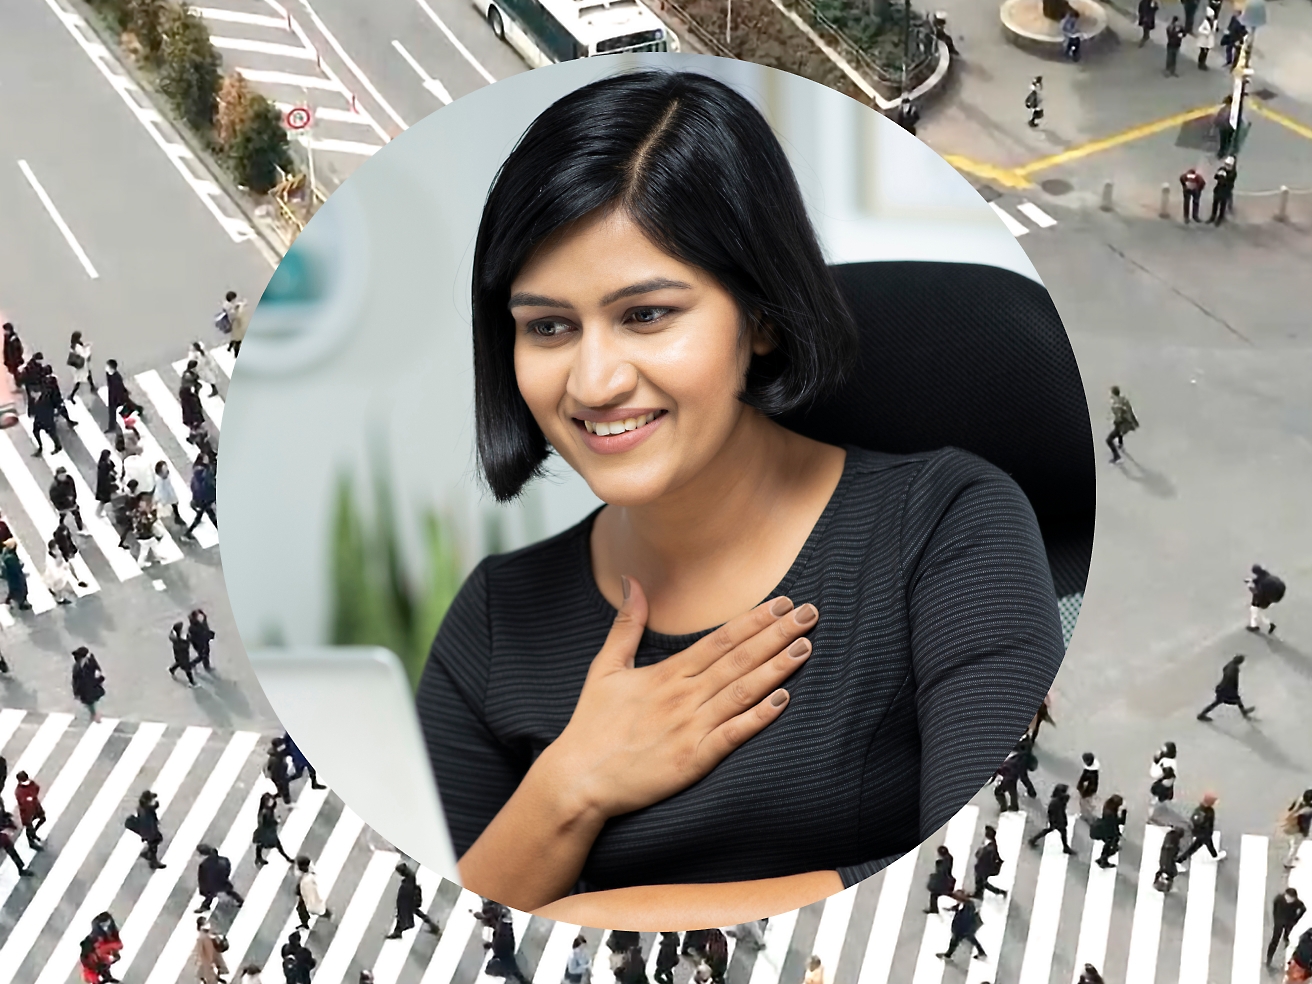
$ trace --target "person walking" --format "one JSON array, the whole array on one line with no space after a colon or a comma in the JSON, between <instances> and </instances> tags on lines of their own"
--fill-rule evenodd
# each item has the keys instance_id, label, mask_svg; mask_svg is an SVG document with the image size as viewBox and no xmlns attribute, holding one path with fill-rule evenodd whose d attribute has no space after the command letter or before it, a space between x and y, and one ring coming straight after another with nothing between
<instances>
[{"instance_id":1,"label":"person walking","mask_svg":"<svg viewBox=\"0 0 1312 984\"><path fill-rule=\"evenodd\" d=\"M1033 770L1038 768L1038 761L1033 752L1033 742L1028 734L1020 739L1009 757L1016 763L1016 773L1018 782L1025 790L1027 796L1031 799L1037 799L1037 792L1030 775Z\"/></svg>"},{"instance_id":2,"label":"person walking","mask_svg":"<svg viewBox=\"0 0 1312 984\"><path fill-rule=\"evenodd\" d=\"M112 524L120 538L118 548L129 550L128 537L133 534L135 527L136 508L141 495L137 481L129 478L125 485L115 493L110 502L109 514Z\"/></svg>"},{"instance_id":3,"label":"person walking","mask_svg":"<svg viewBox=\"0 0 1312 984\"><path fill-rule=\"evenodd\" d=\"M950 940L946 951L936 954L939 959L949 960L960 943L964 940L969 942L974 949L974 958L983 960L988 956L975 936L984 923L973 900L963 892L957 892L952 895L957 900L957 904L953 909Z\"/></svg>"},{"instance_id":4,"label":"person walking","mask_svg":"<svg viewBox=\"0 0 1312 984\"><path fill-rule=\"evenodd\" d=\"M300 920L300 930L308 931L311 916L332 919L332 911L327 907L318 887L317 879L311 859L307 856L301 855L295 860L298 873L297 890L297 910Z\"/></svg>"},{"instance_id":5,"label":"person walking","mask_svg":"<svg viewBox=\"0 0 1312 984\"><path fill-rule=\"evenodd\" d=\"M1200 0L1181 0L1184 15L1183 28L1186 34L1193 35L1194 29L1200 4Z\"/></svg>"},{"instance_id":6,"label":"person walking","mask_svg":"<svg viewBox=\"0 0 1312 984\"><path fill-rule=\"evenodd\" d=\"M216 397L220 395L218 383L219 371L210 354L202 342L196 341L191 344L188 354L188 363L189 367L194 363L194 370L199 380L210 388L210 395Z\"/></svg>"},{"instance_id":7,"label":"person walking","mask_svg":"<svg viewBox=\"0 0 1312 984\"><path fill-rule=\"evenodd\" d=\"M1196 223L1201 221L1199 215L1202 193L1207 184L1206 180L1196 167L1191 166L1179 178L1182 189L1183 218L1186 225L1191 220Z\"/></svg>"},{"instance_id":8,"label":"person walking","mask_svg":"<svg viewBox=\"0 0 1312 984\"><path fill-rule=\"evenodd\" d=\"M1199 25L1196 36L1196 40L1198 53L1197 64L1199 70L1208 70L1207 62L1211 51L1215 44L1216 30L1215 20L1209 15L1205 17Z\"/></svg>"},{"instance_id":9,"label":"person walking","mask_svg":"<svg viewBox=\"0 0 1312 984\"><path fill-rule=\"evenodd\" d=\"M176 681L178 671L182 671L186 676L189 686L193 687L197 686L193 671L193 664L190 658L191 645L185 629L184 623L179 621L174 623L169 633L168 639L172 649L173 663L169 667L170 676Z\"/></svg>"},{"instance_id":10,"label":"person walking","mask_svg":"<svg viewBox=\"0 0 1312 984\"><path fill-rule=\"evenodd\" d=\"M144 846L140 856L147 860L151 869L163 869L166 865L158 859L158 851L163 839L158 817L159 803L158 797L149 789L140 794L136 812L129 820L127 827L141 839Z\"/></svg>"},{"instance_id":11,"label":"person walking","mask_svg":"<svg viewBox=\"0 0 1312 984\"><path fill-rule=\"evenodd\" d=\"M1078 14L1073 7L1069 7L1061 23L1060 28L1063 39L1063 54L1073 62L1079 62L1081 45L1082 41L1078 27L1079 18Z\"/></svg>"},{"instance_id":12,"label":"person walking","mask_svg":"<svg viewBox=\"0 0 1312 984\"><path fill-rule=\"evenodd\" d=\"M79 647L72 652L74 660L72 675L72 688L75 698L87 708L94 724L102 720L96 705L105 697L105 678L96 658L86 647Z\"/></svg>"},{"instance_id":13,"label":"person walking","mask_svg":"<svg viewBox=\"0 0 1312 984\"><path fill-rule=\"evenodd\" d=\"M70 429L77 428L77 423L72 420L67 408L66 403L59 385L58 377L53 370L47 367L42 384L45 394L50 401L57 415L63 417Z\"/></svg>"},{"instance_id":14,"label":"person walking","mask_svg":"<svg viewBox=\"0 0 1312 984\"><path fill-rule=\"evenodd\" d=\"M64 449L56 431L56 417L57 409L50 392L44 385L38 382L35 393L29 403L29 414L32 419L32 435L36 448L31 457L42 457L45 453L41 437L42 433L48 434L52 443L51 454L58 454Z\"/></svg>"},{"instance_id":15,"label":"person walking","mask_svg":"<svg viewBox=\"0 0 1312 984\"><path fill-rule=\"evenodd\" d=\"M1050 691L1044 698L1028 727L1024 739L1032 748L1036 746L1040 727L1045 723L1055 726L1055 722L1051 715L1051 709L1052 697Z\"/></svg>"},{"instance_id":16,"label":"person walking","mask_svg":"<svg viewBox=\"0 0 1312 984\"><path fill-rule=\"evenodd\" d=\"M934 869L927 882L929 901L928 907L924 910L926 914L939 914L938 897L952 894L956 886L956 881L953 872L954 860L946 845L940 845L937 849Z\"/></svg>"},{"instance_id":17,"label":"person walking","mask_svg":"<svg viewBox=\"0 0 1312 984\"><path fill-rule=\"evenodd\" d=\"M7 590L6 604L17 607L21 610L31 610L32 606L28 601L27 577L20 557L17 552L17 541L11 537L0 544L0 569L5 579Z\"/></svg>"},{"instance_id":18,"label":"person walking","mask_svg":"<svg viewBox=\"0 0 1312 984\"><path fill-rule=\"evenodd\" d=\"M84 982L91 984L98 982L117 983L111 972L112 964L119 960L122 946L118 928L112 914L103 912L93 919L90 934L81 942L81 960Z\"/></svg>"},{"instance_id":19,"label":"person walking","mask_svg":"<svg viewBox=\"0 0 1312 984\"><path fill-rule=\"evenodd\" d=\"M705 962L711 971L711 981L715 984L725 984L725 977L727 973L729 957L728 941L722 930L718 928L713 928L707 931L707 935L703 950Z\"/></svg>"},{"instance_id":20,"label":"person walking","mask_svg":"<svg viewBox=\"0 0 1312 984\"><path fill-rule=\"evenodd\" d=\"M1043 91L1042 76L1036 76L1031 81L1030 88L1025 100L1025 106L1030 112L1028 127L1037 128L1044 115L1044 110L1042 105Z\"/></svg>"},{"instance_id":21,"label":"person walking","mask_svg":"<svg viewBox=\"0 0 1312 984\"><path fill-rule=\"evenodd\" d=\"M6 811L0 810L0 851L11 859L22 877L31 877L35 874L23 861L15 846L14 839L20 826L11 814Z\"/></svg>"},{"instance_id":22,"label":"person walking","mask_svg":"<svg viewBox=\"0 0 1312 984\"><path fill-rule=\"evenodd\" d=\"M183 534L188 537L193 536L196 528L205 516L209 517L216 530L218 525L215 509L216 493L214 470L207 455L199 455L194 465L190 486L192 497L191 507L196 512L193 521Z\"/></svg>"},{"instance_id":23,"label":"person walking","mask_svg":"<svg viewBox=\"0 0 1312 984\"><path fill-rule=\"evenodd\" d=\"M71 564L61 549L58 538L53 538L47 543L48 548L43 580L58 605L72 604L77 599L76 586L87 587L86 583L79 580L73 571Z\"/></svg>"},{"instance_id":24,"label":"person walking","mask_svg":"<svg viewBox=\"0 0 1312 984\"><path fill-rule=\"evenodd\" d=\"M19 815L19 821L25 833L29 845L35 852L45 849L43 844L36 833L46 822L46 813L40 801L40 788L28 775L25 771L18 771L15 776L16 783L14 795Z\"/></svg>"},{"instance_id":25,"label":"person walking","mask_svg":"<svg viewBox=\"0 0 1312 984\"><path fill-rule=\"evenodd\" d=\"M1204 794L1190 818L1190 830L1192 841L1188 849L1178 856L1177 862L1183 865L1195 853L1205 846L1213 858L1218 862L1226 858L1226 852L1216 850L1213 840L1215 825L1215 812L1214 808L1217 798L1215 794L1209 792Z\"/></svg>"},{"instance_id":26,"label":"person walking","mask_svg":"<svg viewBox=\"0 0 1312 984\"><path fill-rule=\"evenodd\" d=\"M1095 798L1099 788L1100 764L1093 753L1087 751L1081 754L1083 768L1076 784L1076 791L1079 798L1079 818L1091 826L1096 819L1097 814Z\"/></svg>"},{"instance_id":27,"label":"person walking","mask_svg":"<svg viewBox=\"0 0 1312 984\"><path fill-rule=\"evenodd\" d=\"M139 550L137 562L142 569L155 563L164 561L160 546L164 533L163 527L160 525L153 495L149 493L139 494L133 513L133 532L138 542Z\"/></svg>"},{"instance_id":28,"label":"person walking","mask_svg":"<svg viewBox=\"0 0 1312 984\"><path fill-rule=\"evenodd\" d=\"M1032 848L1037 848L1040 842L1050 833L1055 832L1059 834L1064 852L1068 855L1077 853L1070 847L1068 836L1068 812L1070 797L1068 785L1059 783L1054 786L1047 808L1047 825L1030 839L1029 843Z\"/></svg>"},{"instance_id":29,"label":"person walking","mask_svg":"<svg viewBox=\"0 0 1312 984\"><path fill-rule=\"evenodd\" d=\"M194 955L198 984L223 984L222 978L229 972L222 953L227 949L226 940L214 933L206 917L201 916L197 918L197 938L194 950Z\"/></svg>"},{"instance_id":30,"label":"person walking","mask_svg":"<svg viewBox=\"0 0 1312 984\"><path fill-rule=\"evenodd\" d=\"M1231 205L1237 176L1236 158L1228 155L1214 174L1211 214L1207 222L1218 226L1224 222L1226 214Z\"/></svg>"},{"instance_id":31,"label":"person walking","mask_svg":"<svg viewBox=\"0 0 1312 984\"><path fill-rule=\"evenodd\" d=\"M96 389L92 373L92 348L90 343L85 341L81 331L73 331L70 338L69 351L66 360L67 365L73 370L73 385L67 398L71 401L76 398L79 388L85 384L88 393L94 393Z\"/></svg>"},{"instance_id":32,"label":"person walking","mask_svg":"<svg viewBox=\"0 0 1312 984\"><path fill-rule=\"evenodd\" d=\"M292 802L290 786L291 778L289 756L286 747L280 738L275 738L269 746L264 770L264 774L274 786L284 803L290 806Z\"/></svg>"},{"instance_id":33,"label":"person walking","mask_svg":"<svg viewBox=\"0 0 1312 984\"><path fill-rule=\"evenodd\" d=\"M808 958L806 971L803 984L826 984L823 965L820 957L814 954ZM708 970L707 975L703 978L703 982L710 980ZM704 965L697 969L702 970Z\"/></svg>"},{"instance_id":34,"label":"person walking","mask_svg":"<svg viewBox=\"0 0 1312 984\"><path fill-rule=\"evenodd\" d=\"M1239 672L1245 658L1241 653L1231 659L1223 668L1220 682L1216 686L1214 700L1197 715L1199 721L1211 721L1210 712L1221 705L1237 706L1245 720L1257 709L1251 705L1246 707L1243 703L1239 691Z\"/></svg>"},{"instance_id":35,"label":"person walking","mask_svg":"<svg viewBox=\"0 0 1312 984\"><path fill-rule=\"evenodd\" d=\"M105 380L106 384L107 423L105 429L106 433L119 430L119 412L132 413L141 418L145 417L144 410L131 396L126 384L118 369L117 360L106 360Z\"/></svg>"},{"instance_id":36,"label":"person walking","mask_svg":"<svg viewBox=\"0 0 1312 984\"><path fill-rule=\"evenodd\" d=\"M1292 869L1299 849L1312 831L1312 789L1306 789L1301 797L1290 804L1281 820L1279 831L1285 845L1284 867L1286 871Z\"/></svg>"},{"instance_id":37,"label":"person walking","mask_svg":"<svg viewBox=\"0 0 1312 984\"><path fill-rule=\"evenodd\" d=\"M1110 868L1114 866L1110 859L1119 853L1122 829L1127 820L1127 812L1123 806L1123 798L1118 794L1114 794L1105 801L1102 812L1091 829L1092 838L1103 843L1101 854L1095 863L1102 868Z\"/></svg>"},{"instance_id":38,"label":"person walking","mask_svg":"<svg viewBox=\"0 0 1312 984\"><path fill-rule=\"evenodd\" d=\"M1159 866L1154 878L1154 888L1163 893L1169 893L1178 874L1179 868L1177 859L1184 834L1184 829L1173 825L1164 836L1162 845L1159 851Z\"/></svg>"},{"instance_id":39,"label":"person walking","mask_svg":"<svg viewBox=\"0 0 1312 984\"><path fill-rule=\"evenodd\" d=\"M171 512L174 523L185 530L187 525L179 510L179 498L170 479L168 463L162 460L156 463L154 470L154 486L152 494L153 504L158 515L162 510L167 509Z\"/></svg>"},{"instance_id":40,"label":"person walking","mask_svg":"<svg viewBox=\"0 0 1312 984\"><path fill-rule=\"evenodd\" d=\"M244 904L244 899L235 889L231 880L232 865L229 859L220 855L217 849L207 844L199 844L196 851L201 857L197 872L197 892L202 895L202 902L195 912L204 913L209 911L216 897L221 895L229 898L239 907Z\"/></svg>"},{"instance_id":41,"label":"person walking","mask_svg":"<svg viewBox=\"0 0 1312 984\"><path fill-rule=\"evenodd\" d=\"M238 296L235 291L227 291L219 316L216 319L216 325L222 333L228 336L228 348L234 357L238 355L246 331L248 319L247 302Z\"/></svg>"},{"instance_id":42,"label":"person walking","mask_svg":"<svg viewBox=\"0 0 1312 984\"><path fill-rule=\"evenodd\" d=\"M196 364L192 360L182 373L178 396L184 426L190 430L206 422L200 394L201 383L196 371Z\"/></svg>"},{"instance_id":43,"label":"person walking","mask_svg":"<svg viewBox=\"0 0 1312 984\"><path fill-rule=\"evenodd\" d=\"M395 871L402 877L397 890L395 905L395 925L387 939L399 939L401 935L414 927L416 918L423 922L433 934L440 936L441 932L439 925L424 910L423 892L415 873L404 861L396 865Z\"/></svg>"},{"instance_id":44,"label":"person walking","mask_svg":"<svg viewBox=\"0 0 1312 984\"><path fill-rule=\"evenodd\" d=\"M52 483L48 492L50 502L57 512L59 523L63 525L67 516L72 515L78 532L85 535L86 531L80 512L77 496L77 489L75 481L64 465L56 468Z\"/></svg>"},{"instance_id":45,"label":"person walking","mask_svg":"<svg viewBox=\"0 0 1312 984\"><path fill-rule=\"evenodd\" d=\"M277 813L277 797L272 793L267 792L261 795L257 815L257 825L253 837L255 852L254 864L258 868L264 867L268 862L264 855L266 851L275 850L290 864L294 863L290 855L286 852L281 843L278 829L279 821Z\"/></svg>"},{"instance_id":46,"label":"person walking","mask_svg":"<svg viewBox=\"0 0 1312 984\"><path fill-rule=\"evenodd\" d=\"M1119 386L1113 385L1110 389L1110 409L1113 427L1106 439L1106 443L1112 453L1111 463L1118 463L1122 455L1125 435L1138 429L1139 423L1128 397L1123 395Z\"/></svg>"},{"instance_id":47,"label":"person walking","mask_svg":"<svg viewBox=\"0 0 1312 984\"><path fill-rule=\"evenodd\" d=\"M198 608L189 613L187 629L187 638L190 645L196 654L196 659L191 663L193 667L197 665L203 666L207 672L214 672L211 663L211 642L217 636L209 626L206 613Z\"/></svg>"},{"instance_id":48,"label":"person walking","mask_svg":"<svg viewBox=\"0 0 1312 984\"><path fill-rule=\"evenodd\" d=\"M234 984L262 984L262 968L257 964L250 964L243 967L240 972L240 976Z\"/></svg>"},{"instance_id":49,"label":"person walking","mask_svg":"<svg viewBox=\"0 0 1312 984\"><path fill-rule=\"evenodd\" d=\"M1270 970L1277 949L1283 944L1289 946L1292 929L1300 922L1307 910L1306 904L1301 901L1296 888L1288 887L1275 897L1272 904L1273 929L1265 957L1265 966Z\"/></svg>"},{"instance_id":50,"label":"person walking","mask_svg":"<svg viewBox=\"0 0 1312 984\"><path fill-rule=\"evenodd\" d=\"M280 952L285 984L311 984L311 973L317 962L307 947L303 945L300 932L292 931Z\"/></svg>"},{"instance_id":51,"label":"person walking","mask_svg":"<svg viewBox=\"0 0 1312 984\"><path fill-rule=\"evenodd\" d=\"M1276 626L1265 617L1266 610L1283 599L1286 590L1284 582L1258 564L1254 564L1251 569L1251 574L1245 582L1250 594L1250 620L1248 626L1248 631L1260 633L1262 623L1266 625L1268 634L1273 634Z\"/></svg>"},{"instance_id":52,"label":"person walking","mask_svg":"<svg viewBox=\"0 0 1312 984\"><path fill-rule=\"evenodd\" d=\"M1013 753L1007 757L999 767L994 777L995 784L993 792L999 807L1000 812L1017 812L1019 808L1017 787L1020 775L1020 764Z\"/></svg>"},{"instance_id":53,"label":"person walking","mask_svg":"<svg viewBox=\"0 0 1312 984\"><path fill-rule=\"evenodd\" d=\"M987 824L984 829L984 841L975 853L974 874L974 889L973 898L982 899L986 891L1003 897L1007 894L1005 890L989 884L989 879L998 875L1002 871L1003 862L996 841L996 828Z\"/></svg>"},{"instance_id":54,"label":"person walking","mask_svg":"<svg viewBox=\"0 0 1312 984\"><path fill-rule=\"evenodd\" d=\"M112 451L108 448L104 448L100 453L97 463L95 497L97 504L95 511L96 516L103 516L106 508L118 492L118 475Z\"/></svg>"},{"instance_id":55,"label":"person walking","mask_svg":"<svg viewBox=\"0 0 1312 984\"><path fill-rule=\"evenodd\" d=\"M899 102L895 121L910 134L915 135L921 112L909 94L904 94Z\"/></svg>"},{"instance_id":56,"label":"person walking","mask_svg":"<svg viewBox=\"0 0 1312 984\"><path fill-rule=\"evenodd\" d=\"M661 937L653 975L654 984L674 984L673 972L679 963L679 937L677 932L663 932ZM577 981L570 980L568 972L565 979L572 984L581 984L581 979Z\"/></svg>"},{"instance_id":57,"label":"person walking","mask_svg":"<svg viewBox=\"0 0 1312 984\"><path fill-rule=\"evenodd\" d=\"M46 375L49 371L49 367L44 361L44 353L36 352L28 361L21 371L20 380L29 410L30 417L33 406L44 393L44 382Z\"/></svg>"},{"instance_id":58,"label":"person walking","mask_svg":"<svg viewBox=\"0 0 1312 984\"><path fill-rule=\"evenodd\" d=\"M1162 812L1171 813L1170 803L1174 800L1174 789L1177 777L1176 764L1176 747L1174 742L1166 742L1153 757L1149 774L1150 779L1148 820L1153 823Z\"/></svg>"},{"instance_id":59,"label":"person walking","mask_svg":"<svg viewBox=\"0 0 1312 984\"><path fill-rule=\"evenodd\" d=\"M1096 968L1091 964L1086 963L1076 984L1104 984L1104 980Z\"/></svg>"},{"instance_id":60,"label":"person walking","mask_svg":"<svg viewBox=\"0 0 1312 984\"><path fill-rule=\"evenodd\" d=\"M488 965L489 974L516 981L520 984L529 984L518 965L516 957L516 945L512 917L510 911L503 911L500 921L494 928L491 951L492 955Z\"/></svg>"},{"instance_id":61,"label":"person walking","mask_svg":"<svg viewBox=\"0 0 1312 984\"><path fill-rule=\"evenodd\" d=\"M23 344L16 332L15 325L6 321L3 325L3 360L8 371L13 379L15 387L21 385L21 370L25 361Z\"/></svg>"},{"instance_id":62,"label":"person walking","mask_svg":"<svg viewBox=\"0 0 1312 984\"><path fill-rule=\"evenodd\" d=\"M1160 8L1157 0L1139 0L1137 11L1137 20L1142 32L1138 47L1143 47L1148 41L1156 25L1156 15Z\"/></svg>"},{"instance_id":63,"label":"person walking","mask_svg":"<svg viewBox=\"0 0 1312 984\"><path fill-rule=\"evenodd\" d=\"M290 761L291 771L289 777L289 782L295 782L308 773L313 789L324 789L328 787L318 781L317 774L313 766L306 758L287 732L284 732L281 741L284 750Z\"/></svg>"},{"instance_id":64,"label":"person walking","mask_svg":"<svg viewBox=\"0 0 1312 984\"><path fill-rule=\"evenodd\" d=\"M1236 61L1236 51L1241 45L1247 33L1247 29L1236 12L1232 16L1221 38L1221 43L1226 53L1225 66L1230 68Z\"/></svg>"},{"instance_id":65,"label":"person walking","mask_svg":"<svg viewBox=\"0 0 1312 984\"><path fill-rule=\"evenodd\" d=\"M1173 16L1166 30L1166 62L1164 74L1168 76L1177 76L1177 65L1179 52L1187 32L1177 16Z\"/></svg>"}]
</instances>

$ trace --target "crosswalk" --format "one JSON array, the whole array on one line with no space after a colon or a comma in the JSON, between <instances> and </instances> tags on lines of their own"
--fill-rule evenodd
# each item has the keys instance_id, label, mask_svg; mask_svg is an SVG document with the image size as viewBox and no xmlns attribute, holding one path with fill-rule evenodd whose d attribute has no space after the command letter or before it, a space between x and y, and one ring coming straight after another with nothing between
<instances>
[{"instance_id":1,"label":"crosswalk","mask_svg":"<svg viewBox=\"0 0 1312 984\"><path fill-rule=\"evenodd\" d=\"M20 425L0 432L0 514L12 530L26 575L30 612L0 604L0 626L8 628L48 616L59 607L44 580L48 544L60 520L48 496L56 470L63 467L74 480L79 510L88 535L76 539L79 550L71 565L81 585L75 589L79 599L100 594L108 584L149 582L161 590L164 582L146 577L135 553L118 547L119 537L108 517L96 515L95 487L98 458L108 449L120 476L123 464L104 431L107 418L103 385L95 402L80 394L66 403L70 419L78 426L70 428L61 418L57 425L63 448L55 453L48 435L42 435L42 453L38 456L32 419L21 412ZM193 518L190 488L191 464L198 453L188 439L176 394L186 358L160 369L150 369L128 378L129 386L147 409L147 419L135 425L141 440L143 460L151 466L162 461L168 464L169 480L178 499L180 515L188 525ZM183 560L187 555L178 542L179 531L169 516L161 516L164 531L155 558L166 566ZM202 403L214 435L222 427L223 399L206 390ZM196 548L204 550L218 545L218 531L207 517L194 530ZM222 373L230 377L236 359L222 346L210 353Z\"/></svg>"},{"instance_id":2,"label":"crosswalk","mask_svg":"<svg viewBox=\"0 0 1312 984\"><path fill-rule=\"evenodd\" d=\"M826 984L1060 984L1077 981L1084 963L1096 965L1110 984L1256 984L1269 979L1263 969L1270 899L1284 884L1281 853L1266 835L1225 835L1229 857L1219 862L1200 851L1165 896L1152 886L1165 827L1133 824L1112 868L1100 868L1085 827L1072 821L1074 855L1066 855L1055 833L1033 848L1026 843L1044 824L1037 811L997 815L988 795L960 810L943 832L878 875L823 902L769 919L761 947L730 938L729 984L801 984L808 956L820 957ZM232 861L236 886L245 904L217 903L212 922L229 940L228 965L261 967L264 981L281 980L278 950L296 924L294 882L287 863L276 852L260 870L254 867L251 844L259 796L272 788L262 775L264 741L258 734L107 720L83 726L73 716L0 709L0 752L10 760L4 800L11 805L16 771L27 771L42 786L48 850L36 856L20 836L17 849L36 877L21 879L8 859L0 861L0 984L62 984L76 979L78 944L97 911L110 910L120 925L125 950L114 974L127 984L175 984L194 979L196 846L208 842ZM318 961L315 984L355 984L361 970L372 970L378 984L489 984L477 896L419 868L427 911L444 927L440 937L419 926L389 941L400 853L372 832L335 795L300 784L280 831L287 852L312 857L331 916L312 919L307 943ZM995 826L1004 870L991 882L1007 893L984 897L978 938L987 956L974 960L963 945L949 962L938 958L950 938L950 914L924 915L925 886L939 842L949 847L959 887L973 887L972 857L986 823ZM532 984L560 984L575 935L585 936L592 959L591 984L615 984L605 933L514 912L520 970ZM159 795L165 839L162 870L151 870L138 859L139 841L119 826L146 787ZM1287 884L1312 896L1312 841L1300 850ZM656 934L641 936L649 975L654 969ZM692 968L686 960L675 973L676 984L687 984Z\"/></svg>"},{"instance_id":3,"label":"crosswalk","mask_svg":"<svg viewBox=\"0 0 1312 984\"><path fill-rule=\"evenodd\" d=\"M1029 201L1001 204L997 201L989 201L990 206L1010 234L1018 238L1028 234L1032 230L1046 230L1056 225L1058 221L1037 205Z\"/></svg>"}]
</instances>

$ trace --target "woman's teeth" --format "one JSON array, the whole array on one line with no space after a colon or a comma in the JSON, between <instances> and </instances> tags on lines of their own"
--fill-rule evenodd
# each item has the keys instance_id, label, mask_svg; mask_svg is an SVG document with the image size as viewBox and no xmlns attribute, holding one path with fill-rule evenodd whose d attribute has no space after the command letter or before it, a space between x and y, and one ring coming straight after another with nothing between
<instances>
[{"instance_id":1,"label":"woman's teeth","mask_svg":"<svg viewBox=\"0 0 1312 984\"><path fill-rule=\"evenodd\" d=\"M658 411L649 413L639 417L609 422L594 422L585 420L584 424L588 432L602 436L606 436L636 429L650 422L658 415Z\"/></svg>"}]
</instances>

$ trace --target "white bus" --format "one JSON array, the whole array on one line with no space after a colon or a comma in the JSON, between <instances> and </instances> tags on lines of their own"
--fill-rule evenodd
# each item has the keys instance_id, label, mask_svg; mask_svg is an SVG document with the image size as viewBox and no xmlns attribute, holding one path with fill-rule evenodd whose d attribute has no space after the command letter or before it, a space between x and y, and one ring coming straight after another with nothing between
<instances>
[{"instance_id":1,"label":"white bus","mask_svg":"<svg viewBox=\"0 0 1312 984\"><path fill-rule=\"evenodd\" d=\"M632 51L679 51L678 37L640 0L473 0L474 6L481 12L496 35L516 49L532 68L577 58Z\"/></svg>"}]
</instances>

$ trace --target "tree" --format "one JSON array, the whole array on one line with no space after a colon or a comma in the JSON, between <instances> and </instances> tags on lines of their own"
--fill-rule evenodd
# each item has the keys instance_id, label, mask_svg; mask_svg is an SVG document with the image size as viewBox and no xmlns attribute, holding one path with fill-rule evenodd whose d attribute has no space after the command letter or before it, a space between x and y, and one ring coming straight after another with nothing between
<instances>
[{"instance_id":1,"label":"tree","mask_svg":"<svg viewBox=\"0 0 1312 984\"><path fill-rule=\"evenodd\" d=\"M200 133L206 133L213 124L220 81L220 57L211 43L208 32L199 16L176 4L169 3L165 8L161 23L162 42L160 52L159 84L161 89L187 123Z\"/></svg>"},{"instance_id":2,"label":"tree","mask_svg":"<svg viewBox=\"0 0 1312 984\"><path fill-rule=\"evenodd\" d=\"M142 56L150 62L158 61L163 43L162 24L167 8L165 0L126 0L121 7L120 21L125 32L130 32L135 38L140 47Z\"/></svg>"},{"instance_id":3,"label":"tree","mask_svg":"<svg viewBox=\"0 0 1312 984\"><path fill-rule=\"evenodd\" d=\"M249 124L253 110L255 94L244 77L239 72L233 72L224 77L218 94L215 124L215 135L218 146L226 152L232 147L237 137Z\"/></svg>"},{"instance_id":4,"label":"tree","mask_svg":"<svg viewBox=\"0 0 1312 984\"><path fill-rule=\"evenodd\" d=\"M239 183L259 194L267 193L278 181L278 170L289 171L292 166L287 137L278 108L261 95L251 92L249 114L243 126L235 132L227 149L234 173Z\"/></svg>"}]
</instances>

